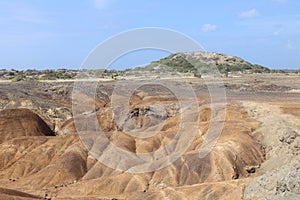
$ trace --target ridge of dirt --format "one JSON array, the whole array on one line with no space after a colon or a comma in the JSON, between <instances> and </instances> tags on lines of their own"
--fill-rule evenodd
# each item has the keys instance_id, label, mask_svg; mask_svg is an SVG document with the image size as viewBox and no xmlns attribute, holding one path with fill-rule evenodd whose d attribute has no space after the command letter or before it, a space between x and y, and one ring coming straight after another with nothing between
<instances>
[{"instance_id":1,"label":"ridge of dirt","mask_svg":"<svg viewBox=\"0 0 300 200\"><path fill-rule=\"evenodd\" d=\"M267 154L266 161L263 163L258 171L262 175L256 178L247 185L245 190L244 197L245 200L256 199L282 199L291 200L300 199L300 125L300 119L292 115L282 113L281 106L286 106L279 103L276 105L265 104L260 104L253 102L244 102L243 105L247 110L250 116L254 117L262 123L260 127L255 132L261 134L262 142ZM287 109L283 112L290 113Z\"/></svg>"},{"instance_id":2,"label":"ridge of dirt","mask_svg":"<svg viewBox=\"0 0 300 200\"><path fill-rule=\"evenodd\" d=\"M10 139L22 136L55 136L55 134L48 126L39 116L30 110L28 109L22 108L20 109L7 109L0 111L0 143L1 143Z\"/></svg>"}]
</instances>

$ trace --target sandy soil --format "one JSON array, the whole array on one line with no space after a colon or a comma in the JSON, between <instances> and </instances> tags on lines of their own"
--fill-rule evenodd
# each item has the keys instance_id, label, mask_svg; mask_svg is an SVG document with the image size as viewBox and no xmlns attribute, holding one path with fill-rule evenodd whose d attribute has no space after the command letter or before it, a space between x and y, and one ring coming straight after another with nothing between
<instances>
[{"instance_id":1,"label":"sandy soil","mask_svg":"<svg viewBox=\"0 0 300 200\"><path fill-rule=\"evenodd\" d=\"M200 120L196 121L191 117L187 119L190 127L199 126L199 132L183 155L170 165L158 170L137 174L129 173L130 169L118 171L96 160L80 140L74 122L72 110L73 81L22 82L0 82L0 199L166 199L243 199L247 200L268 199L283 199L294 200L300 198L300 100L300 82L299 75L269 74L250 75L240 74L223 79L227 100L225 123L222 133L212 151L204 159L199 159L199 150L207 135L212 117L210 95L203 79L187 78L187 84L193 88L197 97L199 110L192 110L190 114L200 114ZM136 153L145 153L155 151L172 141L178 128L181 111L175 95L167 89L157 85L147 85L137 89L128 102L129 107L122 124L116 124L110 101L113 93L118 85L116 81L103 81L98 83L95 103L86 90L78 95L75 103L83 103L82 109L89 109L89 103L95 104L96 110L84 113L83 124L87 121L89 116L95 115L110 141L125 151ZM128 136L125 132L132 129L132 122L139 127L151 127L151 122L158 122L162 119L166 120L159 132L155 135L146 139ZM94 137L93 130L89 130L89 149L97 148L97 138ZM123 163L122 158L106 156L106 159L122 163L126 166L131 163ZM122 88L115 94L119 99L126 94L128 88ZM135 134L146 134L148 129L139 129ZM173 80L172 84L182 85L184 80ZM219 110L213 117L218 118L225 110ZM57 136L51 136L50 132L55 132ZM176 148L184 148L179 144ZM189 135L187 131L182 135Z\"/></svg>"}]
</instances>

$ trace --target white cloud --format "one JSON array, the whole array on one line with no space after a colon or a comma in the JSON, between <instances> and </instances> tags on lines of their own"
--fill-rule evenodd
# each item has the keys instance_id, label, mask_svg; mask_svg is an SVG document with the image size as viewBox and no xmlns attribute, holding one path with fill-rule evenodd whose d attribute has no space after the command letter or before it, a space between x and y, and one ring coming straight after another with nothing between
<instances>
[{"instance_id":1,"label":"white cloud","mask_svg":"<svg viewBox=\"0 0 300 200\"><path fill-rule=\"evenodd\" d=\"M255 9L250 9L252 10L245 11L240 13L239 16L241 18L253 18L259 16L259 12Z\"/></svg>"},{"instance_id":2,"label":"white cloud","mask_svg":"<svg viewBox=\"0 0 300 200\"><path fill-rule=\"evenodd\" d=\"M275 25L273 25L272 29L274 29L273 34L273 36L280 36L284 30L284 26L283 26L279 24Z\"/></svg>"},{"instance_id":3,"label":"white cloud","mask_svg":"<svg viewBox=\"0 0 300 200\"><path fill-rule=\"evenodd\" d=\"M105 9L110 6L113 2L115 0L94 0L94 4L95 8L101 10Z\"/></svg>"},{"instance_id":4,"label":"white cloud","mask_svg":"<svg viewBox=\"0 0 300 200\"><path fill-rule=\"evenodd\" d=\"M204 32L212 32L216 30L217 28L217 26L213 24L203 24L201 28L201 31Z\"/></svg>"},{"instance_id":5,"label":"white cloud","mask_svg":"<svg viewBox=\"0 0 300 200\"><path fill-rule=\"evenodd\" d=\"M275 36L279 36L280 35L280 31L274 31L273 34Z\"/></svg>"},{"instance_id":6,"label":"white cloud","mask_svg":"<svg viewBox=\"0 0 300 200\"><path fill-rule=\"evenodd\" d=\"M296 47L292 42L291 40L288 40L285 46L286 46L287 49L291 50L295 50L296 48Z\"/></svg>"}]
</instances>

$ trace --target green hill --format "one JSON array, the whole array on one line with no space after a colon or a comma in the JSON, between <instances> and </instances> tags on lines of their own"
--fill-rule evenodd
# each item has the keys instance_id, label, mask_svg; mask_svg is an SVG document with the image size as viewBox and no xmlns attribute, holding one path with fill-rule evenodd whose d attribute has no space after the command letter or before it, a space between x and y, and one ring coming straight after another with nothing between
<instances>
[{"instance_id":1,"label":"green hill","mask_svg":"<svg viewBox=\"0 0 300 200\"><path fill-rule=\"evenodd\" d=\"M192 52L190 53L180 53L172 54L167 57L160 59L161 60L151 62L150 64L142 68L143 67L135 68L139 70L154 71L158 70L163 71L176 71L184 73L205 73L209 72L212 68L216 68L222 73L231 72L254 73L269 73L270 69L260 65L250 63L240 58L223 54L207 52Z\"/></svg>"}]
</instances>

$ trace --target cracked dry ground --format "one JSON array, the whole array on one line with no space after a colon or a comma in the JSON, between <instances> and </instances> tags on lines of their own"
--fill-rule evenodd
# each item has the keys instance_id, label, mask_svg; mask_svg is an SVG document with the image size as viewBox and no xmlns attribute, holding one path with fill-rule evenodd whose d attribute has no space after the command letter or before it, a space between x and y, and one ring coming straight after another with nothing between
<instances>
[{"instance_id":1,"label":"cracked dry ground","mask_svg":"<svg viewBox=\"0 0 300 200\"><path fill-rule=\"evenodd\" d=\"M62 85L51 83L23 83L1 84L0 139L0 199L150 199L231 199L244 199L248 200L265 199L283 199L294 200L299 199L300 191L300 139L299 135L300 121L300 104L295 101L285 103L278 101L266 102L262 100L250 101L243 96L242 101L229 92L229 97L224 128L215 146L207 156L199 159L199 149L206 136L211 116L210 100L198 92L200 119L198 123L199 131L185 153L169 166L152 172L134 174L124 171L117 171L106 166L92 157L83 145L76 132L72 116L70 99L72 84L67 82ZM101 126L112 143L126 151L137 153L143 153L155 151L172 141L177 132L180 118L180 109L175 97L162 88L155 88L153 93L153 87L140 88L132 97L129 103L130 110L122 126L117 126L114 121L109 100L114 84L108 83L99 86L95 113ZM165 122L158 133L148 139L134 138L124 133L132 127L126 120L130 118L137 125L141 127L150 123L148 116L164 120ZM92 101L84 96L80 97L86 101ZM89 149L93 147L96 143L91 142Z\"/></svg>"}]
</instances>

